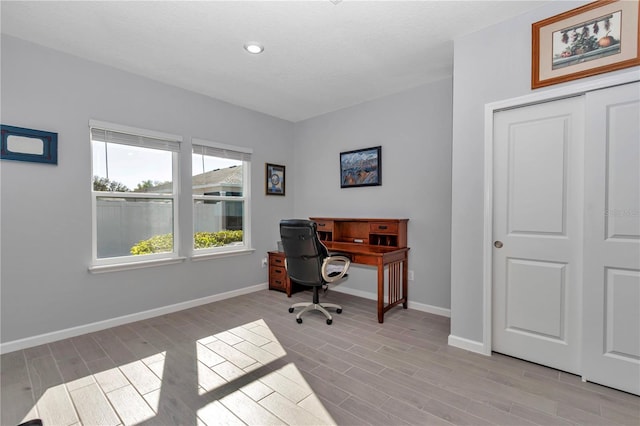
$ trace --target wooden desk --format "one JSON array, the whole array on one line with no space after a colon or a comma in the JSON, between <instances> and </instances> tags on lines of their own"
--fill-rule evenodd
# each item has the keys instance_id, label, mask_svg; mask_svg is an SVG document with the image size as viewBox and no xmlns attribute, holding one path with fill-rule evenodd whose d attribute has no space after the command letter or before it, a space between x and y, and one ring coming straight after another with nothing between
<instances>
[{"instance_id":1,"label":"wooden desk","mask_svg":"<svg viewBox=\"0 0 640 426\"><path fill-rule=\"evenodd\" d=\"M320 238L330 251L344 253L349 255L353 263L377 266L377 304L378 322L383 323L384 313L393 307L401 304L406 310L408 299L408 268L407 225L408 219L369 219L347 218L309 218L318 224L318 233ZM388 286L387 301L385 305L385 267L388 271L387 280Z\"/></svg>"}]
</instances>

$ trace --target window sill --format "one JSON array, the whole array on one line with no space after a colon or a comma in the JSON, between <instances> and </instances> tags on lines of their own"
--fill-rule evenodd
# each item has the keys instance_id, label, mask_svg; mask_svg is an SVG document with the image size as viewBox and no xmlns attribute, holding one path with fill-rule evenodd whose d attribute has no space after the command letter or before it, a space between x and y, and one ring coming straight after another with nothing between
<instances>
[{"instance_id":1,"label":"window sill","mask_svg":"<svg viewBox=\"0 0 640 426\"><path fill-rule=\"evenodd\" d=\"M176 257L172 258L162 259L144 261L127 263L123 263L104 265L95 265L89 267L89 272L95 274L128 270L138 269L172 264L181 263L187 259L184 257Z\"/></svg>"},{"instance_id":2,"label":"window sill","mask_svg":"<svg viewBox=\"0 0 640 426\"><path fill-rule=\"evenodd\" d=\"M213 253L199 254L194 254L191 258L192 261L199 261L213 259L229 257L243 255L251 254L257 250L250 248L248 249L244 249L233 251L229 251Z\"/></svg>"}]
</instances>

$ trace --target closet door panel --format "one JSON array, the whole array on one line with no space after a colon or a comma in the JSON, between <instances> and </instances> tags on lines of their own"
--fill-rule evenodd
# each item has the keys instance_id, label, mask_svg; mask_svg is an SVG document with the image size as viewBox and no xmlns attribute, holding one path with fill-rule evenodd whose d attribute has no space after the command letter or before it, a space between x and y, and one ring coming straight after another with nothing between
<instances>
[{"instance_id":1,"label":"closet door panel","mask_svg":"<svg viewBox=\"0 0 640 426\"><path fill-rule=\"evenodd\" d=\"M582 374L584 379L640 395L640 82L588 93L586 98L585 167L585 207L583 313L583 363Z\"/></svg>"}]
</instances>

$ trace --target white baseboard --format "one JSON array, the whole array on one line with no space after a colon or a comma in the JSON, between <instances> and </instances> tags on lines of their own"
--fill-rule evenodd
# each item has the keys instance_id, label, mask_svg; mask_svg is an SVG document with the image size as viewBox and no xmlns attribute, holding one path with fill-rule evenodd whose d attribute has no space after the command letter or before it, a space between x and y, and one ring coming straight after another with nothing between
<instances>
[{"instance_id":1,"label":"white baseboard","mask_svg":"<svg viewBox=\"0 0 640 426\"><path fill-rule=\"evenodd\" d=\"M450 318L451 313L450 309L440 307L421 303L409 301L408 304L408 308L416 310Z\"/></svg>"},{"instance_id":2,"label":"white baseboard","mask_svg":"<svg viewBox=\"0 0 640 426\"><path fill-rule=\"evenodd\" d=\"M491 356L491 350L487 351L483 343L483 342L474 341L469 339L459 337L452 335L448 335L448 344L455 347L477 353L484 355Z\"/></svg>"},{"instance_id":3,"label":"white baseboard","mask_svg":"<svg viewBox=\"0 0 640 426\"><path fill-rule=\"evenodd\" d=\"M106 329L109 328L155 317L206 304L219 301L254 292L268 289L268 283L263 283L239 289L162 307L101 321L57 331L21 339L3 343L0 343L0 354L7 353L52 342Z\"/></svg>"},{"instance_id":4,"label":"white baseboard","mask_svg":"<svg viewBox=\"0 0 640 426\"><path fill-rule=\"evenodd\" d=\"M451 314L449 309L439 307L416 302L408 301L408 308L441 316L450 317ZM331 291L341 292L347 294L371 300L377 300L377 293L374 293L350 288L348 287L338 285L331 287Z\"/></svg>"}]
</instances>

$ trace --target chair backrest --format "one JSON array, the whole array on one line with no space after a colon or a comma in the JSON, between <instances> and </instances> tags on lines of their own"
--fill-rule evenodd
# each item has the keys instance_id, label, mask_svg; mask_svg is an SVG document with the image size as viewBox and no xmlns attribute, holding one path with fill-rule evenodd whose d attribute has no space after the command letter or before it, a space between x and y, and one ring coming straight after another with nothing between
<instances>
[{"instance_id":1,"label":"chair backrest","mask_svg":"<svg viewBox=\"0 0 640 426\"><path fill-rule=\"evenodd\" d=\"M280 234L287 264L287 272L291 280L304 285L315 286L322 285L324 282L321 271L323 260L330 255L327 249L318 238L317 233L317 225L314 221L298 219L288 219L280 221Z\"/></svg>"}]
</instances>

